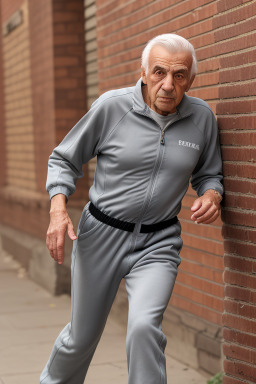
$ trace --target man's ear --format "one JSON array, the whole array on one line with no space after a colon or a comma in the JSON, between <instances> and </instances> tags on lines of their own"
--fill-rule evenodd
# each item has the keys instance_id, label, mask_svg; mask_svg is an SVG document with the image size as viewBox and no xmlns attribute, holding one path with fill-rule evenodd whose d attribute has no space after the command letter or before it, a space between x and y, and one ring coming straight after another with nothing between
<instances>
[{"instance_id":1,"label":"man's ear","mask_svg":"<svg viewBox=\"0 0 256 384\"><path fill-rule=\"evenodd\" d=\"M144 84L148 84L147 83L146 71L144 67L141 67L141 74L142 80Z\"/></svg>"},{"instance_id":2,"label":"man's ear","mask_svg":"<svg viewBox=\"0 0 256 384\"><path fill-rule=\"evenodd\" d=\"M188 92L191 87L196 75L193 75L190 80L187 89L186 87L186 92Z\"/></svg>"}]
</instances>

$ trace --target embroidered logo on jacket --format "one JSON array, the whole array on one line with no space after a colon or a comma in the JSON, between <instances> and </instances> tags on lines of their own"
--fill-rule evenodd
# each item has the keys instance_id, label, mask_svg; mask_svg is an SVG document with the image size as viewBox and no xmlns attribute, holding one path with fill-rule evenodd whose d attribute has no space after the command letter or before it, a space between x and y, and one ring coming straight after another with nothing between
<instances>
[{"instance_id":1,"label":"embroidered logo on jacket","mask_svg":"<svg viewBox=\"0 0 256 384\"><path fill-rule=\"evenodd\" d=\"M186 141L180 140L179 141L179 145L181 146L188 147L193 149L200 150L199 144L191 143Z\"/></svg>"}]
</instances>

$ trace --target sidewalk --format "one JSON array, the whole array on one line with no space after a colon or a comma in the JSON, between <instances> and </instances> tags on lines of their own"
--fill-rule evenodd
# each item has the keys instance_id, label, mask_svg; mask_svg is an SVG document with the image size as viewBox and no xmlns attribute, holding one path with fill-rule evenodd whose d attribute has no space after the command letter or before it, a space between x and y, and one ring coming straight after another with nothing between
<instances>
[{"instance_id":1,"label":"sidewalk","mask_svg":"<svg viewBox=\"0 0 256 384\"><path fill-rule=\"evenodd\" d=\"M59 332L70 319L70 296L54 297L46 291L27 278L25 271L7 255L0 251L0 373L0 384L38 384L40 373L49 356L53 343ZM111 314L84 383L93 384L127 384L127 371L125 347L125 334L124 329L111 319ZM206 384L206 378L195 371L167 356L168 384Z\"/></svg>"}]
</instances>

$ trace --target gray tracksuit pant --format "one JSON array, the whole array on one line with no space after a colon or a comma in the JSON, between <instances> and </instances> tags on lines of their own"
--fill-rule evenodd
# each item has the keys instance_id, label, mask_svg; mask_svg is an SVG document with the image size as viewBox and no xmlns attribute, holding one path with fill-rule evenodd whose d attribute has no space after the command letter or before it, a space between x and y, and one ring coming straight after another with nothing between
<instances>
[{"instance_id":1,"label":"gray tracksuit pant","mask_svg":"<svg viewBox=\"0 0 256 384\"><path fill-rule=\"evenodd\" d=\"M175 224L168 228L152 233L139 233L141 223L137 223L133 233L114 228L103 223L94 218L89 211L87 203L82 213L78 228L78 238L73 242L72 261L72 310L71 321L62 331L56 341L50 358L41 375L40 384L82 384L105 325L110 310L122 278L125 278L126 287L129 301L129 310L127 336L127 355L129 378L129 384L167 384L164 350L166 345L166 338L162 331L162 322L163 314L170 298L177 273L177 268L180 263L179 253L182 246L182 241L180 237L180 223Z\"/></svg>"}]
</instances>

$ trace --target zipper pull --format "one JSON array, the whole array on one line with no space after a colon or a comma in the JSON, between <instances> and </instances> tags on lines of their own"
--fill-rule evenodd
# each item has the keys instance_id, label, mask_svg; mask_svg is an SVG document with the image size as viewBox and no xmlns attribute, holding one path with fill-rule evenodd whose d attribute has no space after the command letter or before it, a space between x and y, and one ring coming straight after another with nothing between
<instances>
[{"instance_id":1,"label":"zipper pull","mask_svg":"<svg viewBox=\"0 0 256 384\"><path fill-rule=\"evenodd\" d=\"M161 138L160 142L163 146L165 144L164 133L165 133L163 129L161 132Z\"/></svg>"}]
</instances>

